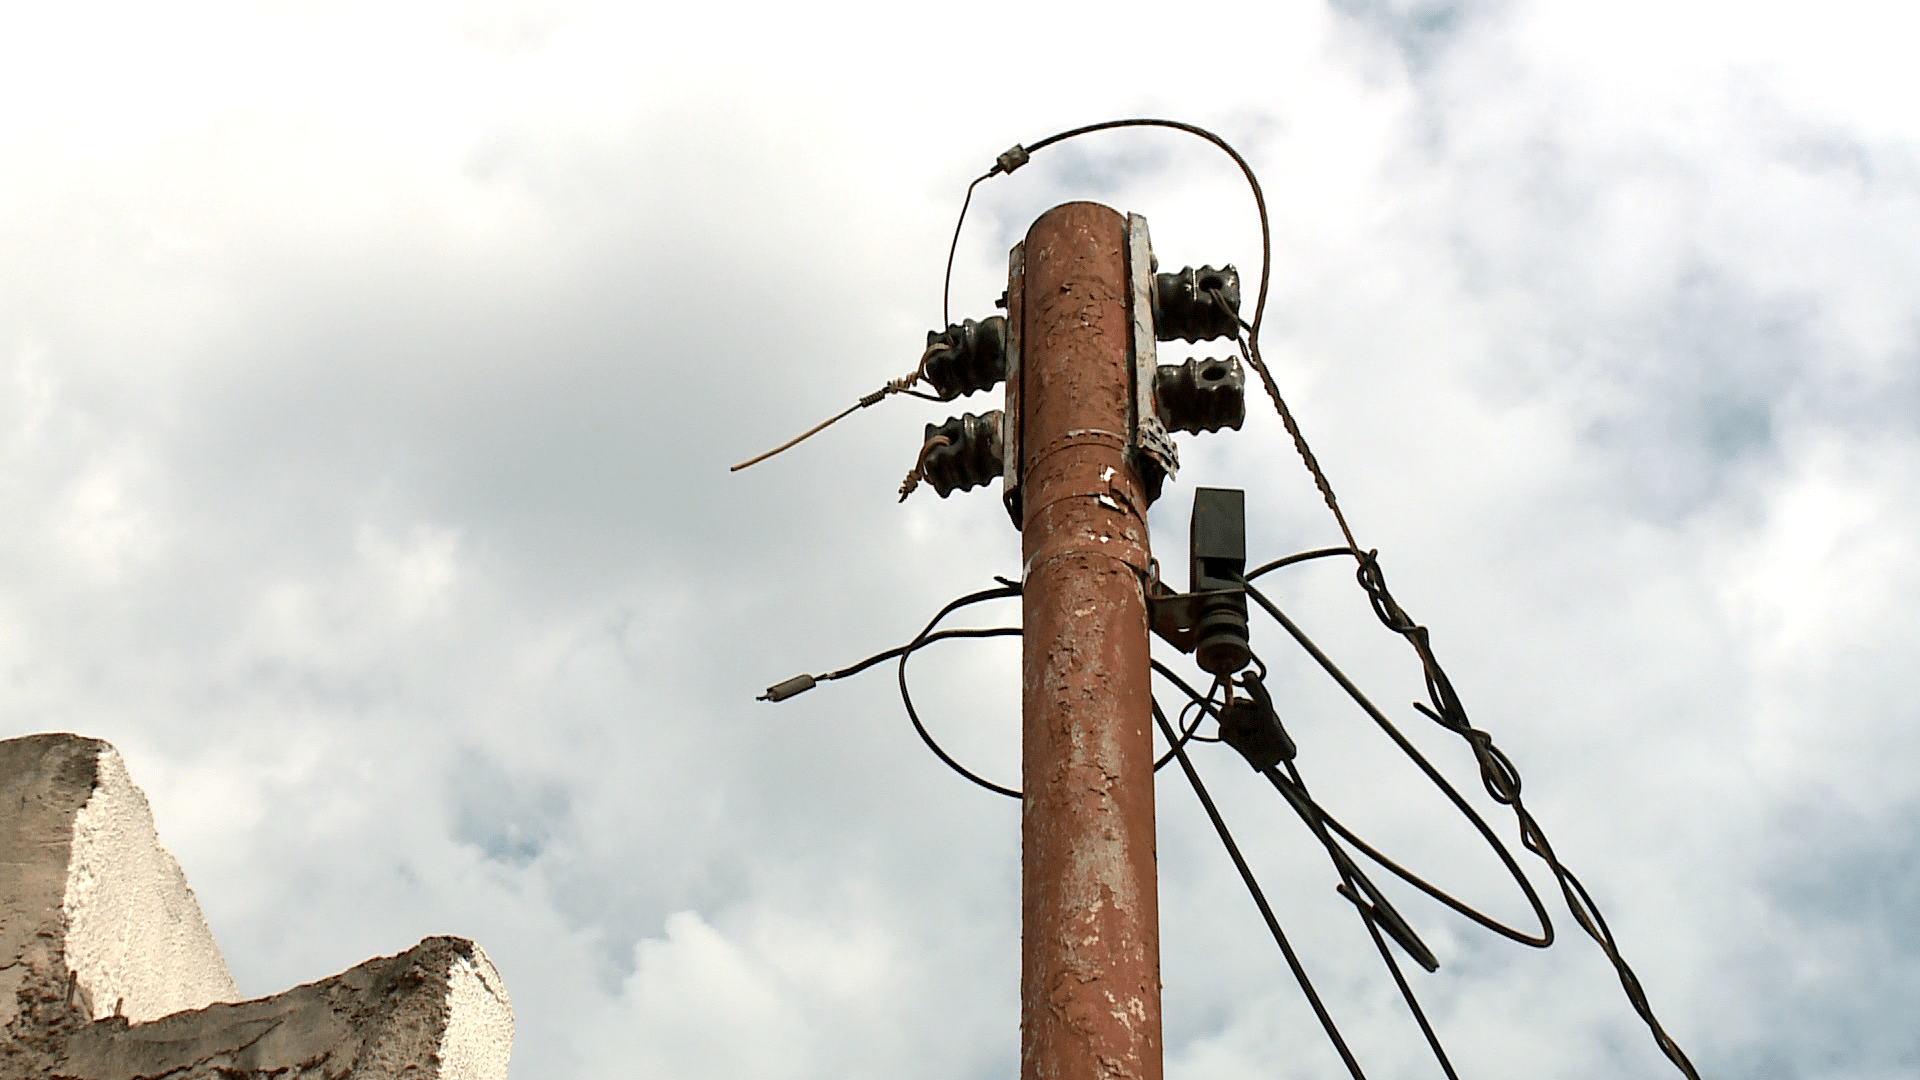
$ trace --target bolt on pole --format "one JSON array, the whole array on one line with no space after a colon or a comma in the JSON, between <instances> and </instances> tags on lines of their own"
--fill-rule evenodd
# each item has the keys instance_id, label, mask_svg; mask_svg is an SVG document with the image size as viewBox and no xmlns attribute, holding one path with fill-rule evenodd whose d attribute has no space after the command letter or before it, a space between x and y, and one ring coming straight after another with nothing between
<instances>
[{"instance_id":1,"label":"bolt on pole","mask_svg":"<svg viewBox=\"0 0 1920 1080\"><path fill-rule=\"evenodd\" d=\"M1146 486L1129 453L1137 404L1128 221L1112 208L1071 202L1039 217L1014 255L1008 317L1016 351L1009 375L1020 382L1009 396L1010 456L1018 453L1023 544L1022 1080L1161 1079L1163 1075L1148 620L1144 575L1150 564Z\"/></svg>"}]
</instances>

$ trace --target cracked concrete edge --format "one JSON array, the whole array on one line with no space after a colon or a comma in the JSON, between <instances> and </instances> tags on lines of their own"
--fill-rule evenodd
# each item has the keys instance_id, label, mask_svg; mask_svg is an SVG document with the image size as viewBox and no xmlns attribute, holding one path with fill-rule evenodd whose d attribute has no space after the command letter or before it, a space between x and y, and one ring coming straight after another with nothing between
<instances>
[{"instance_id":1,"label":"cracked concrete edge","mask_svg":"<svg viewBox=\"0 0 1920 1080\"><path fill-rule=\"evenodd\" d=\"M65 957L68 969L91 999L93 1020L120 1015L136 1023L241 997L178 861L160 842L147 799L128 774L120 754L110 745L99 742L92 794L75 815L62 908L66 925Z\"/></svg>"},{"instance_id":2,"label":"cracked concrete edge","mask_svg":"<svg viewBox=\"0 0 1920 1080\"><path fill-rule=\"evenodd\" d=\"M52 995L72 1000L89 1020L120 1014L139 1021L240 996L178 862L160 843L146 798L131 779L118 753L104 741L61 732L0 741L0 1028L10 1027L21 1014L23 993L43 1003Z\"/></svg>"},{"instance_id":3,"label":"cracked concrete edge","mask_svg":"<svg viewBox=\"0 0 1920 1080\"><path fill-rule=\"evenodd\" d=\"M74 734L45 734L0 741L0 1080L233 1080L237 1078L395 1080L505 1080L511 1055L512 1007L500 974L478 945L461 938L431 937L405 953L369 961L342 974L267 998L235 1003L230 976L176 861L160 847L147 804L111 745ZM151 1011L155 985L178 1001L221 992L228 998L136 1023ZM115 950L110 940L158 910L167 924L146 934L146 947ZM127 965L150 962L163 966L158 982L145 982ZM185 954L190 978L181 980L163 970ZM80 922L83 948L73 948L72 922ZM141 904L111 902L130 895L147 897Z\"/></svg>"},{"instance_id":4,"label":"cracked concrete edge","mask_svg":"<svg viewBox=\"0 0 1920 1080\"><path fill-rule=\"evenodd\" d=\"M54 1080L315 1080L351 1077L355 1080L505 1080L511 1052L512 1010L494 966L473 942L453 937L430 937L406 952L369 961L339 975L262 999L213 1005L138 1025L117 1017L80 1026L68 1035L57 1063L38 1075ZM8 1080L30 1074L0 1072Z\"/></svg>"},{"instance_id":5,"label":"cracked concrete edge","mask_svg":"<svg viewBox=\"0 0 1920 1080\"><path fill-rule=\"evenodd\" d=\"M448 1005L449 1014L442 1042L440 1076L446 1080L507 1080L513 1037L512 1003L500 974L478 944L471 943L471 953L455 958L449 972Z\"/></svg>"}]
</instances>

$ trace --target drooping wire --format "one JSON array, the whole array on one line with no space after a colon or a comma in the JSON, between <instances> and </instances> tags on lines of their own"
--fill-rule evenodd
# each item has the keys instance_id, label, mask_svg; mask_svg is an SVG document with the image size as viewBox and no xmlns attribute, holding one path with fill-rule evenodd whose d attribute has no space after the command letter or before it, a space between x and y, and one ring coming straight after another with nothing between
<instances>
[{"instance_id":1,"label":"drooping wire","mask_svg":"<svg viewBox=\"0 0 1920 1080\"><path fill-rule=\"evenodd\" d=\"M1326 815L1312 798L1294 762L1287 761L1284 775L1275 767L1262 772L1289 803L1326 850L1342 880L1342 895L1353 904L1447 1080L1459 1080L1442 1044L1382 934L1383 925L1404 949L1430 971L1437 969L1437 962L1411 929L1333 839L1326 826Z\"/></svg>"},{"instance_id":2,"label":"drooping wire","mask_svg":"<svg viewBox=\"0 0 1920 1080\"><path fill-rule=\"evenodd\" d=\"M1529 903L1541 927L1538 935L1532 935L1502 923L1460 900L1378 850L1316 804L1318 821L1380 866L1431 898L1486 929L1521 944L1537 948L1548 947L1555 937L1543 903L1517 862L1491 827L1422 756L1416 759L1434 782L1445 792L1492 848ZM1179 676L1156 661L1153 668L1195 702L1201 701L1201 696ZM1409 745L1403 749L1417 756L1419 751Z\"/></svg>"},{"instance_id":3,"label":"drooping wire","mask_svg":"<svg viewBox=\"0 0 1920 1080\"><path fill-rule=\"evenodd\" d=\"M1285 762L1285 774L1273 766L1261 771L1324 847L1342 881L1337 890L1355 908L1437 1063L1448 1080L1459 1080L1451 1061L1386 941L1389 935L1429 972L1437 969L1437 962L1412 929L1328 832L1331 817L1313 800L1294 762ZM1156 663L1156 670L1189 696L1190 702L1220 721L1210 693L1204 700L1178 676ZM1216 827L1241 865L1223 822L1216 819ZM1385 866L1395 866L1368 848L1364 849ZM1242 871L1250 889L1258 890L1247 872ZM1303 978L1296 968L1296 980Z\"/></svg>"},{"instance_id":4,"label":"drooping wire","mask_svg":"<svg viewBox=\"0 0 1920 1080\"><path fill-rule=\"evenodd\" d=\"M998 162L994 168L973 180L968 186L953 234L943 279L942 302L942 327L952 325L950 314L950 292L953 266L959 240L975 188L981 183L1002 171L1008 171Z\"/></svg>"},{"instance_id":5,"label":"drooping wire","mask_svg":"<svg viewBox=\"0 0 1920 1080\"><path fill-rule=\"evenodd\" d=\"M1155 700L1152 707L1155 720L1166 739L1174 745L1174 753L1186 777L1214 828L1302 991L1326 1033L1354 1080L1365 1080L1365 1075L1320 997L1226 824L1173 728ZM1164 672L1164 666L1154 660L1153 667Z\"/></svg>"},{"instance_id":6,"label":"drooping wire","mask_svg":"<svg viewBox=\"0 0 1920 1080\"><path fill-rule=\"evenodd\" d=\"M1001 587L968 594L943 606L916 637L906 645L892 651L898 656L898 683L904 707L912 725L923 742L939 760L964 778L983 789L1019 800L1020 792L985 779L965 767L947 753L933 737L919 717L911 699L906 674L907 663L913 653L933 639L940 622L953 612L976 603L1019 596L1022 591L1018 584L999 579L1004 583ZM1021 636L1022 630L1018 627L1001 627L980 636ZM862 661L856 668L867 666L872 661Z\"/></svg>"},{"instance_id":7,"label":"drooping wire","mask_svg":"<svg viewBox=\"0 0 1920 1080\"><path fill-rule=\"evenodd\" d=\"M916 712L906 676L906 664L913 654L936 642L955 639L974 639L1022 636L1022 627L1005 627L938 629L941 622L952 613L975 604L1022 595L1021 585L1005 578L995 578L1002 586L964 595L943 606L917 636L906 643L880 651L846 667L818 675L801 675L772 687L760 700L780 701L823 683L856 675L890 659L898 659L898 684L904 708L916 733L937 759L968 781L988 791L1019 800L1022 792L987 780L962 765L941 746ZM1196 717L1191 726L1183 726L1180 743L1193 739L1203 717ZM1154 763L1156 773L1174 758L1172 747Z\"/></svg>"},{"instance_id":8,"label":"drooping wire","mask_svg":"<svg viewBox=\"0 0 1920 1080\"><path fill-rule=\"evenodd\" d=\"M1554 852L1541 826L1525 808L1520 795L1521 781L1517 769L1487 733L1471 725L1449 679L1433 655L1426 627L1414 624L1388 593L1374 553L1370 552L1361 561L1361 581L1382 621L1412 642L1422 661L1432 705L1415 703L1416 710L1470 744L1488 795L1514 812L1524 848L1547 864L1575 921L1599 945L1616 972L1630 1005L1650 1030L1656 1045L1689 1080L1700 1080L1697 1072L1684 1051L1661 1026L1638 978L1625 959L1591 895ZM1250 583L1246 591L1443 791L1491 838L1483 820L1398 729L1292 620ZM1518 872L1503 844L1497 846L1510 871ZM1544 914L1529 884L1527 892L1544 922Z\"/></svg>"}]
</instances>

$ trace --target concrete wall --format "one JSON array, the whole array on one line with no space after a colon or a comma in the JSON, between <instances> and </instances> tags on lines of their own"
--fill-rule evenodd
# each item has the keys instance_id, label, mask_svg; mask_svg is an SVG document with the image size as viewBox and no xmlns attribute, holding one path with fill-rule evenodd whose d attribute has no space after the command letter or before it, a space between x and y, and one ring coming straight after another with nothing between
<instances>
[{"instance_id":1,"label":"concrete wall","mask_svg":"<svg viewBox=\"0 0 1920 1080\"><path fill-rule=\"evenodd\" d=\"M159 841L148 803L111 745L77 735L50 734L0 741L0 1079L132 1080L163 1075L171 1080L351 1078L358 1080L505 1080L511 1051L512 1009L502 978L477 944L456 937L430 937L411 949L272 997L243 1002L180 866Z\"/></svg>"}]
</instances>

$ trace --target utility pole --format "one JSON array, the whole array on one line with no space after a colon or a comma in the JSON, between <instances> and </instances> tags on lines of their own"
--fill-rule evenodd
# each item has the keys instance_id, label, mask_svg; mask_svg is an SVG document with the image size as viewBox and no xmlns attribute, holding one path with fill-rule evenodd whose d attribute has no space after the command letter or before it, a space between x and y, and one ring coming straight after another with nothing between
<instances>
[{"instance_id":1,"label":"utility pole","mask_svg":"<svg viewBox=\"0 0 1920 1080\"><path fill-rule=\"evenodd\" d=\"M1004 504L1022 536L1022 581L955 599L913 641L839 670L770 685L762 699L776 702L898 656L902 699L921 739L947 765L982 788L1022 799L1021 1080L1163 1080L1153 734L1160 725L1288 962L1349 1069L1361 1074L1182 747L1193 729L1168 726L1153 706L1149 633L1192 657L1214 680L1204 696L1162 669L1218 726L1218 737L1277 787L1333 857L1341 895L1356 905L1445 1073L1454 1072L1384 941L1388 936L1430 972L1437 962L1327 827L1398 875L1407 873L1325 817L1290 764L1297 752L1263 684L1267 671L1250 650L1247 599L1255 598L1460 807L1495 848L1541 919L1538 939L1495 923L1437 892L1435 897L1504 935L1543 947L1552 940L1544 907L1506 849L1456 791L1300 630L1248 582L1244 491L1196 488L1190 525L1188 593L1166 587L1151 552L1145 511L1179 466L1172 434L1239 430L1245 418L1245 371L1234 355L1158 365L1155 341L1229 339L1261 378L1348 544L1270 562L1251 576L1307 559L1352 554L1375 614L1419 653L1431 701L1414 707L1471 744L1492 797L1513 808L1528 848L1549 864L1579 923L1602 947L1658 1045L1687 1078L1699 1075L1660 1025L1586 892L1558 860L1519 798L1520 778L1484 731L1473 728L1419 626L1391 598L1373 552L1361 552L1325 478L1261 360L1257 337L1271 264L1265 201L1250 165L1220 137L1185 122L1138 118L1079 127L1003 153L973 185L1022 167L1036 150L1098 130L1163 127L1199 136L1230 155L1246 177L1261 217L1263 287L1251 324L1239 319L1240 279L1232 264L1159 274L1143 217L1080 201L1045 212L1011 252L1005 315L930 330L919 366L782 446L734 467L736 471L781 452L850 414L899 393L948 402L1005 383L1005 408L929 424L899 498L928 482L942 498L1002 479ZM1010 627L934 631L958 607L1022 595L1022 791L985 781L942 750L907 700L906 658L935 640L1004 635Z\"/></svg>"},{"instance_id":2,"label":"utility pole","mask_svg":"<svg viewBox=\"0 0 1920 1080\"><path fill-rule=\"evenodd\" d=\"M945 402L1005 383L1005 408L929 424L903 499L924 479L943 497L1002 479L1004 504L1022 535L1023 737L1022 792L997 787L960 768L920 729L937 754L976 783L1022 799L1022 1080L1161 1080L1163 1073L1149 631L1156 632L1217 675L1231 675L1247 662L1245 600L1230 588L1176 595L1160 585L1149 543L1146 509L1178 466L1172 433L1239 429L1244 418L1244 375L1236 358L1157 366L1155 340L1205 340L1238 336L1239 278L1232 266L1156 274L1145 218L1078 201L1043 213L1011 253L1006 318L969 319L930 334L919 371L860 400L841 417L922 380ZM777 702L870 666L871 661L819 676L801 675L770 687L763 699ZM1199 514L1194 536L1232 539L1242 519Z\"/></svg>"},{"instance_id":3,"label":"utility pole","mask_svg":"<svg viewBox=\"0 0 1920 1080\"><path fill-rule=\"evenodd\" d=\"M1108 207L1082 202L1055 207L1037 220L1013 255L1008 301L1009 344L1007 428L1010 506L1018 505L1023 541L1022 1080L1160 1079L1163 1075L1147 585L1150 557L1147 525L1148 481L1137 472L1138 380L1135 292L1129 256L1129 219Z\"/></svg>"}]
</instances>

